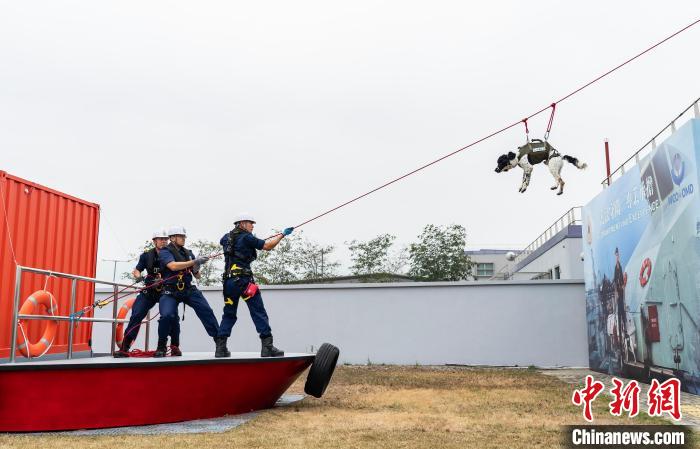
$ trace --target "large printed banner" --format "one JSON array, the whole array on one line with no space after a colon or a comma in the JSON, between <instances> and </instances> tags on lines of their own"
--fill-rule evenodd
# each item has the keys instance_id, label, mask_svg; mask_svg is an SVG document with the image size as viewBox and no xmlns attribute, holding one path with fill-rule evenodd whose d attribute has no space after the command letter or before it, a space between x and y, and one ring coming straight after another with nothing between
<instances>
[{"instance_id":1,"label":"large printed banner","mask_svg":"<svg viewBox=\"0 0 700 449\"><path fill-rule=\"evenodd\" d=\"M653 378L680 377L685 389L697 394L700 390L700 208L698 178L698 162L700 158L700 120L692 119L674 133L648 155L583 208L584 261L590 368L602 372L636 378L645 382Z\"/></svg>"}]
</instances>

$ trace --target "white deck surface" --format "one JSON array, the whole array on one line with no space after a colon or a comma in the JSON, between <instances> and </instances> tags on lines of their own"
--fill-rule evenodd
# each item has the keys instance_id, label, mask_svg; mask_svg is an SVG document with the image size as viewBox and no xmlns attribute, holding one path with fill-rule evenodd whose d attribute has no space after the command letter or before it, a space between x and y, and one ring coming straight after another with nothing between
<instances>
[{"instance_id":1,"label":"white deck surface","mask_svg":"<svg viewBox=\"0 0 700 449\"><path fill-rule=\"evenodd\" d=\"M8 363L0 364L0 372L3 368L20 366L25 367L67 366L74 365L78 366L93 365L122 365L150 363L156 364L161 363L167 364L177 362L177 364L191 362L213 361L222 362L229 361L233 362L244 361L260 361L271 362L276 360L293 359L310 357L314 357L314 354L302 353L287 353L282 357L274 357L262 358L259 352L232 352L230 358L215 358L213 352L185 352L181 357L161 357L163 358L143 357L116 358L109 356L101 356L89 358L85 357L75 358L70 360L64 359L60 360L32 361L28 361L25 359L18 359L18 363L12 364Z\"/></svg>"}]
</instances>

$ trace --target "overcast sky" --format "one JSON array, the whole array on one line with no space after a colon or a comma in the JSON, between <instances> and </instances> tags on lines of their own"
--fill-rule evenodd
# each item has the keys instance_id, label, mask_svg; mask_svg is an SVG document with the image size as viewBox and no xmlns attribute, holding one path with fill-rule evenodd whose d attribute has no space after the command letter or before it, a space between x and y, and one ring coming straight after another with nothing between
<instances>
[{"instance_id":1,"label":"overcast sky","mask_svg":"<svg viewBox=\"0 0 700 449\"><path fill-rule=\"evenodd\" d=\"M357 195L532 113L699 17L700 2L616 1L494 1L484 2L330 1L189 2L170 1L67 2L0 2L0 169L102 205L99 258L124 258L160 225L183 224L192 238L219 239L239 211L249 211L258 217L257 235L266 237L272 229L295 225ZM610 138L613 166L620 163L700 95L700 24L599 83L558 106L550 141L563 153L575 156L590 164L586 172L565 166L566 194L558 197L549 190L553 180L544 166L536 167L528 193L518 194L521 171L494 174L496 157L524 142L523 128L514 129L302 228L307 238L344 247L343 242L392 232L401 244L412 242L426 224L461 224L467 228L469 248L524 247L569 208L585 204L598 193L605 170L603 140ZM543 134L547 118L544 114L530 124L533 135ZM99 275L111 278L111 266L99 262Z\"/></svg>"}]
</instances>

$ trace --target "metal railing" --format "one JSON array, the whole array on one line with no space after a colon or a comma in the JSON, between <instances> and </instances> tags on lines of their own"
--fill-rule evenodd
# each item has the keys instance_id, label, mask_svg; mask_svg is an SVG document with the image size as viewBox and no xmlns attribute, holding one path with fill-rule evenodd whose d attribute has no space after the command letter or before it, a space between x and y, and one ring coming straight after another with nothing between
<instances>
[{"instance_id":1,"label":"metal railing","mask_svg":"<svg viewBox=\"0 0 700 449\"><path fill-rule=\"evenodd\" d=\"M559 218L523 250L517 253L513 262L516 265L522 261L539 248L555 235L566 227L581 223L581 206L577 206L571 208Z\"/></svg>"},{"instance_id":2,"label":"metal railing","mask_svg":"<svg viewBox=\"0 0 700 449\"><path fill-rule=\"evenodd\" d=\"M647 153L645 150L653 151L657 145L656 141L666 130L670 129L672 135L676 130L676 122L692 108L694 111L694 118L700 118L700 98L698 98L667 125L626 160L614 171L607 177L601 181L604 189L613 181L613 177L617 174L624 175L626 166L630 167L638 164L642 152ZM633 164L628 163L633 162Z\"/></svg>"},{"instance_id":3,"label":"metal railing","mask_svg":"<svg viewBox=\"0 0 700 449\"><path fill-rule=\"evenodd\" d=\"M116 337L116 328L119 323L129 323L128 319L118 319L118 294L135 293L134 291L128 291L128 289L136 289L133 285L129 285L76 275L17 265L16 270L13 314L10 357L9 362L13 364L16 360L17 340L17 332L20 320L42 320L67 321L71 323L69 327L66 359L73 359L74 323L84 322L107 323L112 323L110 351L113 356ZM28 315L19 313L22 278L24 272L42 274L53 277L71 279L71 291L69 316L46 315ZM93 284L108 285L113 286L112 318L101 318L74 316L78 281L88 282ZM149 328L147 324L145 333L146 349L148 351L149 333ZM145 321L150 321L150 311ZM31 360L31 356L27 350L27 357Z\"/></svg>"}]
</instances>

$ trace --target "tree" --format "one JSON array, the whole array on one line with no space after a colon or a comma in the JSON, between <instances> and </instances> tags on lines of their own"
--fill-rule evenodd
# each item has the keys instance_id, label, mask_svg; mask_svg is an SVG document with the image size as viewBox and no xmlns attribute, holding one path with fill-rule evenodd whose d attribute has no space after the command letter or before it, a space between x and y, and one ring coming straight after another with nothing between
<instances>
[{"instance_id":1,"label":"tree","mask_svg":"<svg viewBox=\"0 0 700 449\"><path fill-rule=\"evenodd\" d=\"M132 283L135 279L132 274L132 270L136 265L142 253L148 251L154 247L153 240L148 240L142 245L137 249L135 253L130 253L129 256L130 260L135 261L134 264L130 270L122 273L120 278L129 280Z\"/></svg>"},{"instance_id":2,"label":"tree","mask_svg":"<svg viewBox=\"0 0 700 449\"><path fill-rule=\"evenodd\" d=\"M257 260L252 267L260 283L269 284L283 284L306 279L316 279L335 275L340 263L329 258L334 249L332 245L322 245L309 240L304 237L302 232L285 237L272 251L259 251Z\"/></svg>"},{"instance_id":3,"label":"tree","mask_svg":"<svg viewBox=\"0 0 700 449\"><path fill-rule=\"evenodd\" d=\"M390 250L384 269L384 272L388 273L397 274L404 274L406 266L408 263L408 248L404 246L397 249Z\"/></svg>"},{"instance_id":4,"label":"tree","mask_svg":"<svg viewBox=\"0 0 700 449\"><path fill-rule=\"evenodd\" d=\"M331 260L330 256L335 249L333 245L328 245L324 246L311 241L307 239L301 238L298 245L294 249L295 270L300 279L318 279L335 276L340 265L339 262Z\"/></svg>"},{"instance_id":5,"label":"tree","mask_svg":"<svg viewBox=\"0 0 700 449\"><path fill-rule=\"evenodd\" d=\"M223 256L214 258L200 267L200 277L197 281L198 285L206 286L219 285L222 281L222 275L224 267ZM221 245L207 240L201 239L191 243L187 247L194 253L196 257L217 255L223 251Z\"/></svg>"},{"instance_id":6,"label":"tree","mask_svg":"<svg viewBox=\"0 0 700 449\"><path fill-rule=\"evenodd\" d=\"M396 237L389 234L383 234L365 242L359 242L355 239L349 243L349 247L353 264L350 268L351 272L355 275L363 275L381 273L387 272L390 262L389 251Z\"/></svg>"},{"instance_id":7,"label":"tree","mask_svg":"<svg viewBox=\"0 0 700 449\"><path fill-rule=\"evenodd\" d=\"M258 282L262 284L281 284L288 283L297 279L295 271L295 257L294 248L302 238L300 234L285 237L272 251L258 251L258 257L252 267Z\"/></svg>"},{"instance_id":8,"label":"tree","mask_svg":"<svg viewBox=\"0 0 700 449\"><path fill-rule=\"evenodd\" d=\"M410 269L408 274L425 281L454 281L467 279L472 264L470 258L465 254L466 240L466 229L460 225L453 225L446 227L429 224L423 229L418 242L410 245L409 250Z\"/></svg>"}]
</instances>

